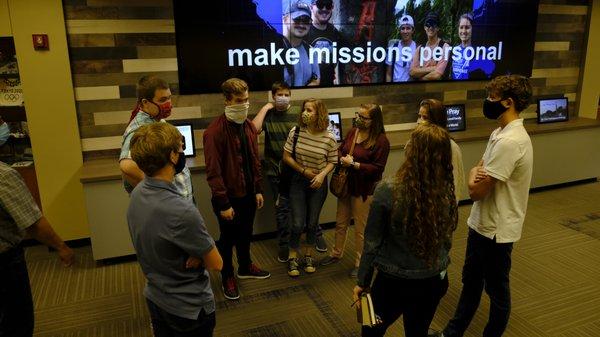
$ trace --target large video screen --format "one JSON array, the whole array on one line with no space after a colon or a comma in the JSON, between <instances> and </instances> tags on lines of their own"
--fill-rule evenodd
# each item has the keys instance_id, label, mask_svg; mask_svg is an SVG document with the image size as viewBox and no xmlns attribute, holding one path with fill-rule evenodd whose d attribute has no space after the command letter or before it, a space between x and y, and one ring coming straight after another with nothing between
<instances>
[{"instance_id":1,"label":"large video screen","mask_svg":"<svg viewBox=\"0 0 600 337\"><path fill-rule=\"evenodd\" d=\"M324 87L424 81L456 81L488 79L500 74L518 73L527 76L531 75L537 16L538 0L274 0L234 0L202 1L174 0L174 7L180 93L186 94L218 92L223 81L230 77L238 77L248 81L251 90L268 90L274 81L283 81L296 88L317 86Z\"/></svg>"}]
</instances>

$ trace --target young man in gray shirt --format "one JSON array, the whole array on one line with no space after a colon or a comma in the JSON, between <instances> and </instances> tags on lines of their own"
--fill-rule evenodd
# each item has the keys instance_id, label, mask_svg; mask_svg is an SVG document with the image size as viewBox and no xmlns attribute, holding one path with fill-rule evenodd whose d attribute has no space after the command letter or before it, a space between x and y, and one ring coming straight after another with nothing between
<instances>
[{"instance_id":1,"label":"young man in gray shirt","mask_svg":"<svg viewBox=\"0 0 600 337\"><path fill-rule=\"evenodd\" d=\"M154 336L211 336L216 323L214 296L210 284L208 270L221 270L223 262L213 240L207 231L202 217L192 200L182 197L174 183L174 176L184 168L185 159L182 149L182 136L175 127L167 123L152 123L140 127L131 138L131 157L146 176L133 190L127 216L130 233L141 267L147 279L147 284L144 291L152 322Z\"/></svg>"}]
</instances>

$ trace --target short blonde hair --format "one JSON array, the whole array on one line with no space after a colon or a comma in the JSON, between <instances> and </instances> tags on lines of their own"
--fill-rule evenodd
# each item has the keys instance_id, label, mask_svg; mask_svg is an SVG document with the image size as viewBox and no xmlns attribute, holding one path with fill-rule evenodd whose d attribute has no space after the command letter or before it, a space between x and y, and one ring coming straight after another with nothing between
<instances>
[{"instance_id":1,"label":"short blonde hair","mask_svg":"<svg viewBox=\"0 0 600 337\"><path fill-rule=\"evenodd\" d=\"M142 126L135 132L131 140L130 149L132 158L144 173L148 176L154 176L156 172L164 167L170 162L170 156L172 152L179 152L182 139L181 133L172 124L161 122L157 122Z\"/></svg>"},{"instance_id":2,"label":"short blonde hair","mask_svg":"<svg viewBox=\"0 0 600 337\"><path fill-rule=\"evenodd\" d=\"M244 93L249 90L248 85L245 81L238 78L231 78L222 83L221 88L226 99L231 99L235 95L245 94Z\"/></svg>"},{"instance_id":3,"label":"short blonde hair","mask_svg":"<svg viewBox=\"0 0 600 337\"><path fill-rule=\"evenodd\" d=\"M306 103L311 103L314 105L317 115L317 129L320 131L324 131L328 129L329 123L329 117L327 109L322 101L318 99L311 98L304 101L302 105L302 111L304 111ZM302 114L300 114L299 123L300 127L307 127L302 118Z\"/></svg>"}]
</instances>

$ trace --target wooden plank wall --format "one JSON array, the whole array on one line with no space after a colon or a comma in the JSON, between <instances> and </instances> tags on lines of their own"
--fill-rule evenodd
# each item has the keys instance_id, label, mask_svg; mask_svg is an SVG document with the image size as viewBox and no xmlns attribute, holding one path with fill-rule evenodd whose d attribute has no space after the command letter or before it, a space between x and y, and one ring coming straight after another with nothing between
<instances>
[{"instance_id":1,"label":"wooden plank wall","mask_svg":"<svg viewBox=\"0 0 600 337\"><path fill-rule=\"evenodd\" d=\"M81 139L85 159L116 156L129 114L135 103L135 83L142 74L155 74L164 78L170 83L175 94L173 120L193 123L196 134L197 146L201 146L201 134L212 119L223 112L223 97L219 94L190 95L178 96L178 82L172 0L63 0ZM535 98L565 94L571 102L569 107L572 114L577 112L578 84L586 47L586 34L590 3L584 0L540 0L532 80ZM383 105L386 127L390 130L402 129L415 120L418 102L425 97L441 99L446 103L466 103L468 118L481 117L481 101L485 95L483 80L458 83L416 83L405 85L392 85L294 90L292 97L295 101L310 97L323 98L330 111L342 112L344 130L348 130L357 107L362 103L375 102ZM251 114L256 112L268 100L269 92L251 92ZM526 111L525 117L535 117L535 104Z\"/></svg>"}]
</instances>

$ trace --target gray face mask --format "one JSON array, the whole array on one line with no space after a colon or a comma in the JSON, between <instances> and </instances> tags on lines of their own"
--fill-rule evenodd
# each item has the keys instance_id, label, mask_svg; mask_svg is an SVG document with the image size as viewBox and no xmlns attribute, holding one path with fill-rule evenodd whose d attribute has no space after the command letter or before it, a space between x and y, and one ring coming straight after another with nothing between
<instances>
[{"instance_id":1,"label":"gray face mask","mask_svg":"<svg viewBox=\"0 0 600 337\"><path fill-rule=\"evenodd\" d=\"M282 96L279 96L275 97L275 109L278 111L284 111L288 109L289 107L290 101L290 97Z\"/></svg>"},{"instance_id":2,"label":"gray face mask","mask_svg":"<svg viewBox=\"0 0 600 337\"><path fill-rule=\"evenodd\" d=\"M232 105L225 107L225 114L227 119L238 124L243 124L247 117L249 108L249 103L247 103Z\"/></svg>"}]
</instances>

